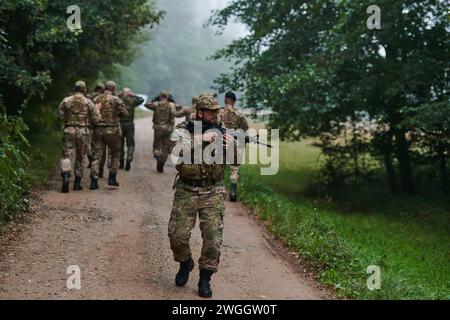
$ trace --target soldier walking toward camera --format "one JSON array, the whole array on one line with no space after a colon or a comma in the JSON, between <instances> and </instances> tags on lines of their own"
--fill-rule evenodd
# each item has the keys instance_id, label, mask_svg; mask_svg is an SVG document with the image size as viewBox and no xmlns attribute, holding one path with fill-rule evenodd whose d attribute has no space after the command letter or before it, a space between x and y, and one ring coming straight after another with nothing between
<instances>
[{"instance_id":1,"label":"soldier walking toward camera","mask_svg":"<svg viewBox=\"0 0 450 320\"><path fill-rule=\"evenodd\" d=\"M235 107L236 99L236 95L230 91L225 94L225 107L221 111L221 116L222 124L226 129L235 130L241 130L245 133L249 129L248 123L244 115L241 114ZM237 198L237 186L239 179L239 163L230 165L230 181L231 185L230 192L230 201L234 202ZM244 146L237 146L238 151L241 151ZM242 154L238 154L238 159L240 159Z\"/></svg>"},{"instance_id":2,"label":"soldier walking toward camera","mask_svg":"<svg viewBox=\"0 0 450 320\"><path fill-rule=\"evenodd\" d=\"M58 115L64 124L63 143L61 163L62 179L62 192L65 193L69 192L70 174L72 166L72 157L75 156L74 171L75 175L74 190L82 190L81 181L83 176L84 160L87 150L88 138L90 134L90 130L91 124L96 123L101 119L100 113L98 109L91 100L85 97L86 85L84 81L77 81L74 86L72 95L63 99L58 108Z\"/></svg>"},{"instance_id":3,"label":"soldier walking toward camera","mask_svg":"<svg viewBox=\"0 0 450 320\"><path fill-rule=\"evenodd\" d=\"M108 81L105 87L105 92L94 99L94 103L101 106L101 120L94 128L92 145L93 151L93 160L91 168L91 184L90 189L94 190L98 189L99 165L105 145L109 148L111 156L111 167L109 173L108 185L113 186L120 186L116 179L120 158L120 151L122 135L119 119L128 116L128 112L124 104L121 99L113 95L115 91L116 86L114 82Z\"/></svg>"},{"instance_id":4,"label":"soldier walking toward camera","mask_svg":"<svg viewBox=\"0 0 450 320\"><path fill-rule=\"evenodd\" d=\"M126 161L125 170L128 171L131 169L131 162L133 161L133 157L135 148L135 141L134 137L135 133L134 120L135 108L143 103L144 99L136 95L132 92L130 88L125 87L119 94L119 98L121 98L128 112L128 116L120 118L120 122L123 136L121 140L121 144L120 163L119 168L124 170L125 156L125 142L127 148L126 157Z\"/></svg>"},{"instance_id":5,"label":"soldier walking toward camera","mask_svg":"<svg viewBox=\"0 0 450 320\"><path fill-rule=\"evenodd\" d=\"M169 153L170 136L173 130L176 113L177 113L175 103L169 100L170 94L166 91L162 91L159 97L159 101L153 101L145 105L146 108L154 111L153 118L154 137L153 150L154 156L157 161L157 171L162 173L164 169L164 165L167 160Z\"/></svg>"},{"instance_id":6,"label":"soldier walking toward camera","mask_svg":"<svg viewBox=\"0 0 450 320\"><path fill-rule=\"evenodd\" d=\"M194 262L191 255L189 242L191 231L195 227L197 215L199 216L203 244L199 261L200 277L198 285L198 295L207 299L213 295L210 285L211 277L218 269L222 239L226 191L224 183L224 164L206 164L203 159L201 164L194 164L193 158L189 163L180 163L176 165L178 175L174 186L175 190L173 205L168 228L168 234L175 261L180 262L180 267L175 279L176 286L185 286L194 267ZM193 127L196 122L201 128L203 124L212 125L218 124L219 105L213 95L202 95L198 97L196 108L196 121L182 122L177 126L171 136L171 150L178 144L183 145L183 150L193 150L196 145L203 149L218 138L218 133L214 132L205 133L199 136L194 136ZM225 134L223 143L228 147L235 143L233 138Z\"/></svg>"}]
</instances>

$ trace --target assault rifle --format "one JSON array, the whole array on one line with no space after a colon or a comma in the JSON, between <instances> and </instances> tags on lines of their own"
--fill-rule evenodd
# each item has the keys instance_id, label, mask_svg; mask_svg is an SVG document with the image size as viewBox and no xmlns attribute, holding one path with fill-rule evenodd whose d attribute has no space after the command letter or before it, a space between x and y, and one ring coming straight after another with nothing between
<instances>
[{"instance_id":1,"label":"assault rifle","mask_svg":"<svg viewBox=\"0 0 450 320\"><path fill-rule=\"evenodd\" d=\"M208 124L202 122L202 134L209 130L218 130L223 134L228 134L234 136L235 141L236 140L241 139L245 136L244 140L245 140L246 145L248 143L254 143L265 146L269 148L273 148L273 146L259 141L259 134L255 137L246 135L241 132L228 129L218 125ZM192 133L194 132L194 121L190 121L187 126L187 130Z\"/></svg>"}]
</instances>

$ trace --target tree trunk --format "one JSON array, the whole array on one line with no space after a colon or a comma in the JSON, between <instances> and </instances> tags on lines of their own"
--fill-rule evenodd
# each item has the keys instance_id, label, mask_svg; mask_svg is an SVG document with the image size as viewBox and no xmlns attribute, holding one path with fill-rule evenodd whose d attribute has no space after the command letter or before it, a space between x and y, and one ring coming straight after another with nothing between
<instances>
[{"instance_id":1,"label":"tree trunk","mask_svg":"<svg viewBox=\"0 0 450 320\"><path fill-rule=\"evenodd\" d=\"M398 187L396 175L392 160L391 152L390 151L389 149L385 150L384 155L384 162L386 169L388 180L389 185L391 189L394 194L398 194L399 192L399 187Z\"/></svg>"},{"instance_id":2,"label":"tree trunk","mask_svg":"<svg viewBox=\"0 0 450 320\"><path fill-rule=\"evenodd\" d=\"M439 153L438 151L439 159L439 167L441 183L442 189L444 192L448 190L448 176L447 165L447 161L443 148L440 148Z\"/></svg>"},{"instance_id":3,"label":"tree trunk","mask_svg":"<svg viewBox=\"0 0 450 320\"><path fill-rule=\"evenodd\" d=\"M399 167L400 179L403 192L407 194L416 194L416 189L413 177L408 143L406 139L405 134L402 130L398 130L395 134L396 144L397 158L399 163Z\"/></svg>"}]
</instances>

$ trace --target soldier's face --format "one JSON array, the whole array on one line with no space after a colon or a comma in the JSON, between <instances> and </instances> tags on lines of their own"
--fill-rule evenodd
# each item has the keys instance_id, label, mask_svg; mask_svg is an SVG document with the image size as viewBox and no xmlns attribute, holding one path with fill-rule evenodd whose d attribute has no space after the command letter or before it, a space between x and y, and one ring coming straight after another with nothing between
<instances>
[{"instance_id":1,"label":"soldier's face","mask_svg":"<svg viewBox=\"0 0 450 320\"><path fill-rule=\"evenodd\" d=\"M234 106L235 102L235 101L229 98L225 98L225 101L224 101L226 105L230 105Z\"/></svg>"},{"instance_id":2,"label":"soldier's face","mask_svg":"<svg viewBox=\"0 0 450 320\"><path fill-rule=\"evenodd\" d=\"M204 109L206 110L200 110L198 113L198 117L203 121L212 124L216 124L218 120L219 110L220 109L214 110L208 110Z\"/></svg>"}]
</instances>

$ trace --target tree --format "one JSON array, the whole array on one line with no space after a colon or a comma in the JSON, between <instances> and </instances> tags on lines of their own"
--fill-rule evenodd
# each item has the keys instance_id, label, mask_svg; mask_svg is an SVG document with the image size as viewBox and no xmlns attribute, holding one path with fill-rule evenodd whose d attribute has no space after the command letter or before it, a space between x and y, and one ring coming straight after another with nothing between
<instances>
[{"instance_id":1,"label":"tree","mask_svg":"<svg viewBox=\"0 0 450 320\"><path fill-rule=\"evenodd\" d=\"M381 30L369 30L366 26L368 1L301 1L285 0L253 1L235 0L226 8L215 13L209 23L223 29L232 17L247 25L250 31L249 35L235 41L228 47L217 52L213 58L236 60L237 66L231 74L223 74L216 80L220 88L231 87L244 89L248 107L267 107L274 111L269 125L280 128L282 137L295 140L308 135L317 135L328 133L339 135L345 131L348 123L363 121L368 117L374 128L372 134L374 138L371 143L374 153L381 154L388 174L391 187L396 188L396 174L394 169L393 156L397 160L402 191L413 194L415 190L410 152L411 142L409 135L412 129L405 122L405 111L442 100L448 89L449 59L449 28L446 2L438 0L416 1L377 1L382 13ZM380 49L388 52L385 57L379 54Z\"/></svg>"}]
</instances>

